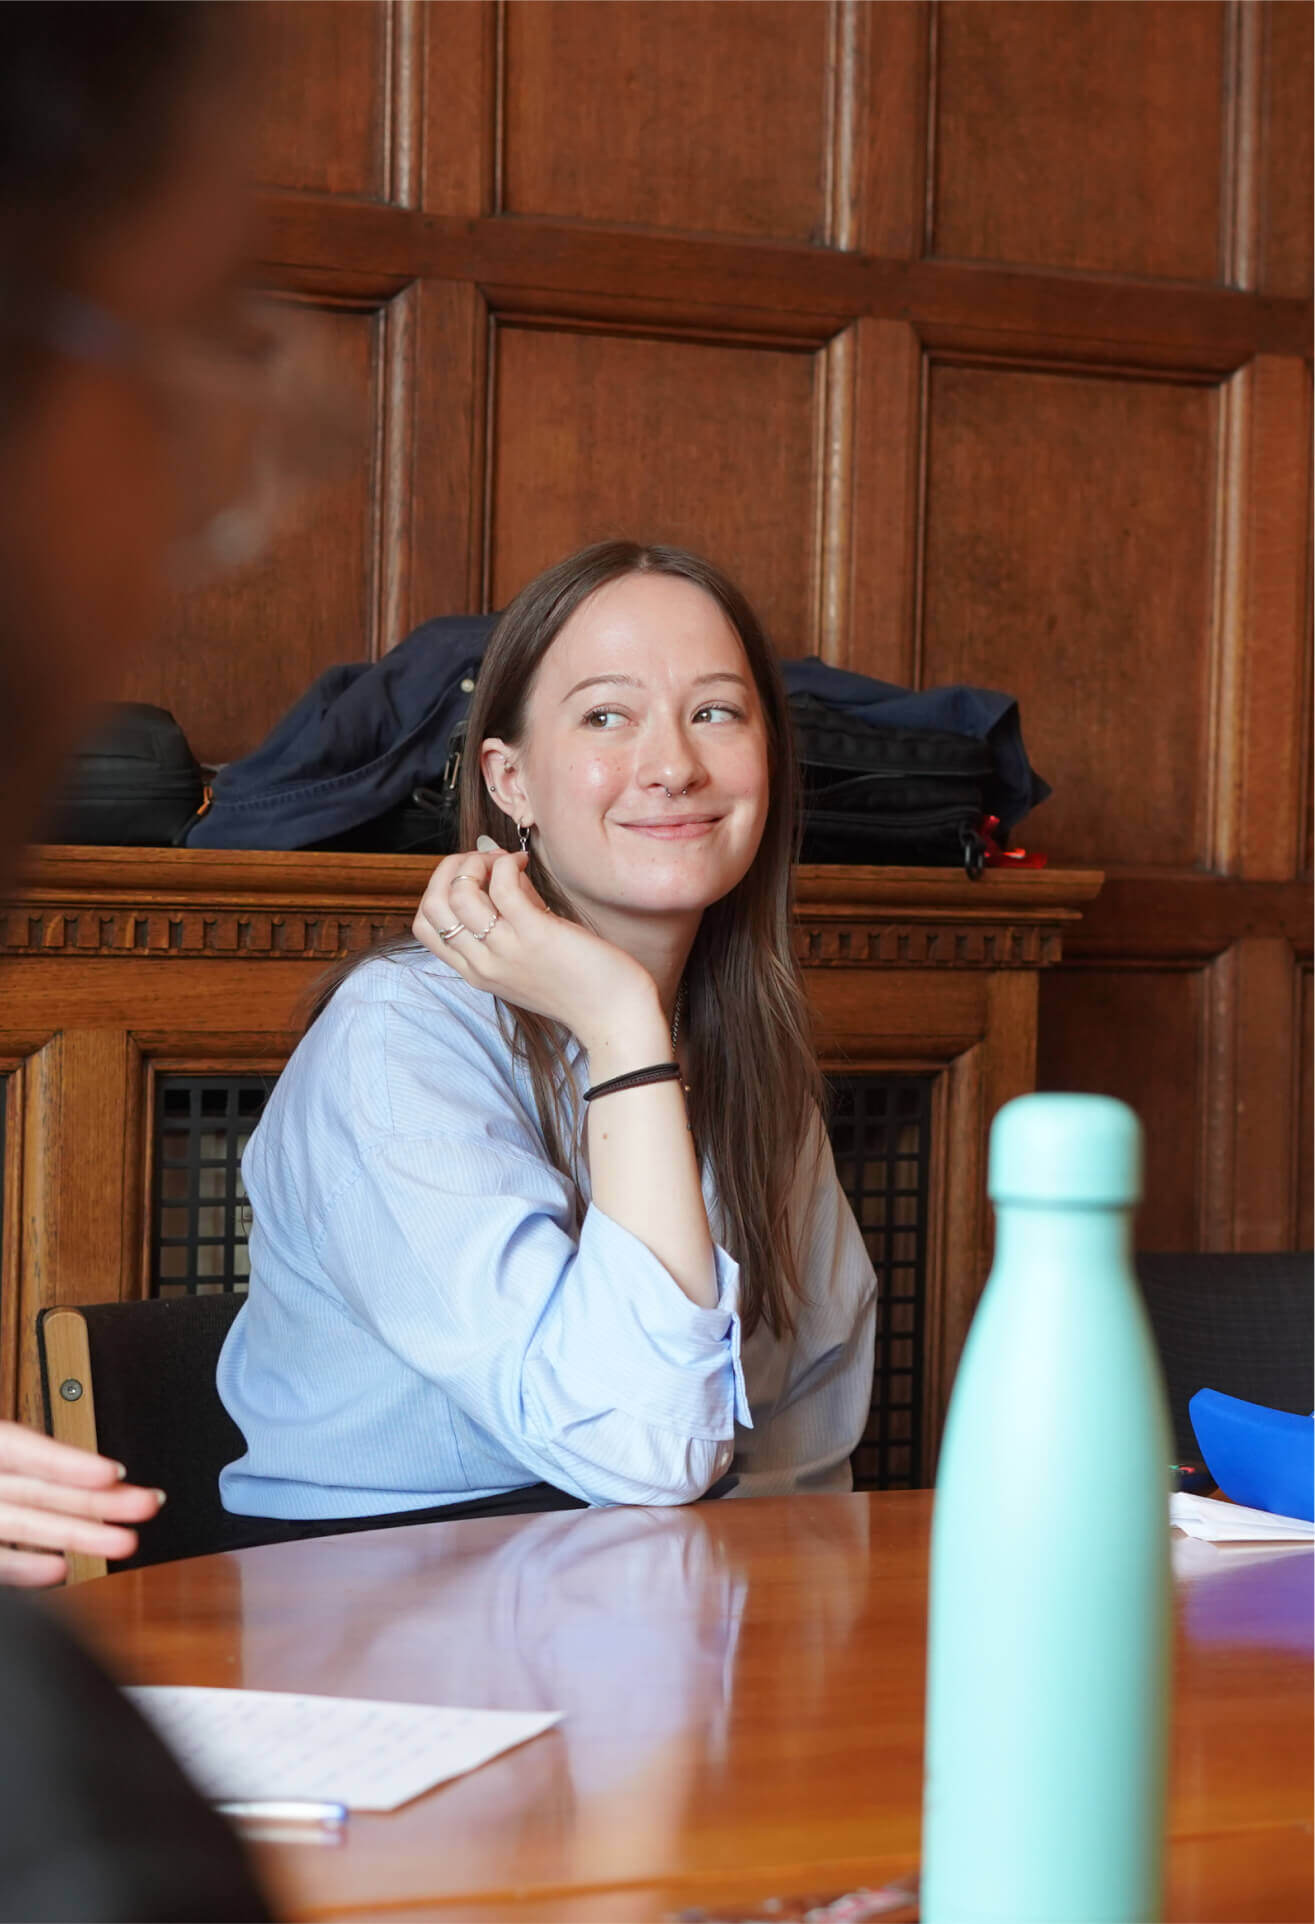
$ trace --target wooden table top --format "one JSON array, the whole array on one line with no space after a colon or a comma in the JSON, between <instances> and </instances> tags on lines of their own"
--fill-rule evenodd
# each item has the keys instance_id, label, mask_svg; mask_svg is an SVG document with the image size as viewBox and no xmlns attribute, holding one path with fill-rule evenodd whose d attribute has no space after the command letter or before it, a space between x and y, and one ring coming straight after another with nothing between
<instances>
[{"instance_id":1,"label":"wooden table top","mask_svg":"<svg viewBox=\"0 0 1315 1924\"><path fill-rule=\"evenodd\" d=\"M680 1509L618 1509L432 1525L282 1545L111 1575L67 1592L61 1602L125 1682L220 1685L564 1713L562 1725L391 1815L353 1815L343 1844L262 1846L261 1865L285 1916L627 1924L702 1907L714 1916L751 1912L766 1899L835 1895L909 1874L918 1858L929 1492L718 1502ZM1259 1555L1180 1543L1177 1647L1167 1916L1188 1921L1311 1919L1312 1551Z\"/></svg>"}]
</instances>

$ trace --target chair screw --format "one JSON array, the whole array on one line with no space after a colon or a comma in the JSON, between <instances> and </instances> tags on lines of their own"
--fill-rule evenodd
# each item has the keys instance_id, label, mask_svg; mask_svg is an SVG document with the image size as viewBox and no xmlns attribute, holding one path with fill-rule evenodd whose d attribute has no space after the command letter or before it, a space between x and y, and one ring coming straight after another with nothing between
<instances>
[{"instance_id":1,"label":"chair screw","mask_svg":"<svg viewBox=\"0 0 1315 1924\"><path fill-rule=\"evenodd\" d=\"M79 1380L70 1378L62 1382L59 1387L59 1394L63 1400L71 1402L78 1400L83 1394L83 1386Z\"/></svg>"}]
</instances>

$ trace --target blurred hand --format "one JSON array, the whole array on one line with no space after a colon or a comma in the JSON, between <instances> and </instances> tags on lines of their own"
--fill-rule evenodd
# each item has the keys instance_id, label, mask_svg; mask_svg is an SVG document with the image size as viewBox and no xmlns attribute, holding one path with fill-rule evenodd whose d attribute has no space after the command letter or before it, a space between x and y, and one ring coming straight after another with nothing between
<instances>
[{"instance_id":1,"label":"blurred hand","mask_svg":"<svg viewBox=\"0 0 1315 1924\"><path fill-rule=\"evenodd\" d=\"M164 1493L124 1483L122 1465L90 1452L58 1442L18 1424L0 1420L0 1582L31 1588L59 1583L65 1576L65 1551L112 1559L131 1555L137 1547L137 1532L126 1526L153 1518L164 1501Z\"/></svg>"},{"instance_id":2,"label":"blurred hand","mask_svg":"<svg viewBox=\"0 0 1315 1924\"><path fill-rule=\"evenodd\" d=\"M478 851L445 857L430 880L412 928L419 941L469 983L512 1004L566 1025L588 1049L604 1024L610 1031L625 1021L628 1012L655 1004L656 985L641 963L594 932L550 912L527 876L527 854Z\"/></svg>"}]
</instances>

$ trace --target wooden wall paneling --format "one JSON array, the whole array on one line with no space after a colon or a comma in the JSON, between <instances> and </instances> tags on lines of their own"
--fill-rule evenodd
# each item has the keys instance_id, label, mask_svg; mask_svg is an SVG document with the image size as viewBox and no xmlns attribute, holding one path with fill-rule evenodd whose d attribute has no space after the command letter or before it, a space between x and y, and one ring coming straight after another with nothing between
<instances>
[{"instance_id":1,"label":"wooden wall paneling","mask_svg":"<svg viewBox=\"0 0 1315 1924\"><path fill-rule=\"evenodd\" d=\"M423 206L434 214L467 218L494 213L496 205L495 169L499 119L498 83L499 9L495 0L443 0L440 6L426 0L422 7L425 84L423 127Z\"/></svg>"},{"instance_id":2,"label":"wooden wall paneling","mask_svg":"<svg viewBox=\"0 0 1315 1924\"><path fill-rule=\"evenodd\" d=\"M286 286L386 296L416 276L471 280L485 288L520 287L577 299L697 302L699 306L757 310L760 329L766 309L782 331L809 317L827 317L827 334L859 313L909 322L932 344L1020 345L1055 357L1228 374L1257 352L1306 355L1310 344L1310 301L1256 299L1228 286L1166 282L938 259L911 262L795 243L602 227L564 220L424 216L389 206L271 192L262 196L259 260L276 264Z\"/></svg>"},{"instance_id":3,"label":"wooden wall paneling","mask_svg":"<svg viewBox=\"0 0 1315 1924\"><path fill-rule=\"evenodd\" d=\"M1296 1027L1298 1042L1296 1069L1298 1079L1297 1126L1294 1132L1294 1165L1292 1175L1292 1191L1295 1205L1290 1248L1310 1249L1315 1243L1315 1020L1313 1016L1312 969L1307 965L1297 970L1298 1018Z\"/></svg>"},{"instance_id":4,"label":"wooden wall paneling","mask_svg":"<svg viewBox=\"0 0 1315 1924\"><path fill-rule=\"evenodd\" d=\"M0 1241L0 1420L13 1420L17 1407L20 1265L21 1237L15 1229L20 1220L24 1088L22 1060L0 1059L0 1099L4 1104L3 1154L0 1158L0 1223L5 1231Z\"/></svg>"},{"instance_id":5,"label":"wooden wall paneling","mask_svg":"<svg viewBox=\"0 0 1315 1924\"><path fill-rule=\"evenodd\" d=\"M987 1098L984 1083L986 1047L980 1042L950 1058L933 1089L930 1194L934 1199L926 1258L926 1315L924 1329L924 1375L922 1460L927 1481L934 1481L938 1450L959 1354L987 1273L983 1262L989 1231L989 1207L986 1196Z\"/></svg>"},{"instance_id":6,"label":"wooden wall paneling","mask_svg":"<svg viewBox=\"0 0 1315 1924\"><path fill-rule=\"evenodd\" d=\"M832 663L906 686L914 683L923 469L924 357L915 331L905 324L864 318L836 338L830 355L843 354L844 381L836 400L845 418L831 438L827 483L829 505L822 618L822 653Z\"/></svg>"},{"instance_id":7,"label":"wooden wall paneling","mask_svg":"<svg viewBox=\"0 0 1315 1924\"><path fill-rule=\"evenodd\" d=\"M1305 0L1272 0L1263 9L1263 60L1259 216L1257 238L1258 285L1264 294L1309 299L1311 293L1313 209L1311 128L1313 9Z\"/></svg>"},{"instance_id":8,"label":"wooden wall paneling","mask_svg":"<svg viewBox=\"0 0 1315 1924\"><path fill-rule=\"evenodd\" d=\"M252 45L251 169L257 179L280 187L378 200L405 199L405 171L398 180L397 147L406 152L405 100L395 98L399 56L406 53L414 8L408 0L266 0L262 6L242 10Z\"/></svg>"},{"instance_id":9,"label":"wooden wall paneling","mask_svg":"<svg viewBox=\"0 0 1315 1924\"><path fill-rule=\"evenodd\" d=\"M1189 1250L1212 1245L1203 1239L1203 1193L1209 1179L1202 1165L1206 1043L1205 973L1198 969L1130 964L1103 968L1065 965L1047 973L1040 987L1037 1052L1039 1088L1108 1094L1128 1102L1140 1116L1146 1135L1145 1199L1137 1220L1137 1246L1150 1250Z\"/></svg>"},{"instance_id":10,"label":"wooden wall paneling","mask_svg":"<svg viewBox=\"0 0 1315 1924\"><path fill-rule=\"evenodd\" d=\"M508 322L497 327L489 541L490 605L501 606L538 571L587 542L616 535L676 543L705 553L740 581L783 654L807 653L816 645L817 412L825 403L824 375L815 353L781 347L661 338Z\"/></svg>"},{"instance_id":11,"label":"wooden wall paneling","mask_svg":"<svg viewBox=\"0 0 1315 1924\"><path fill-rule=\"evenodd\" d=\"M1236 374L1224 389L1218 521L1221 530L1214 705L1214 789L1211 866L1253 879L1280 880L1295 874L1301 862L1306 814L1305 780L1311 714L1302 698L1306 676L1309 559L1310 371L1298 361L1264 355Z\"/></svg>"},{"instance_id":12,"label":"wooden wall paneling","mask_svg":"<svg viewBox=\"0 0 1315 1924\"><path fill-rule=\"evenodd\" d=\"M357 413L360 445L341 473L305 495L274 534L265 555L238 575L178 596L162 641L141 652L119 680L118 697L159 702L173 711L202 762L221 762L248 753L326 666L375 655L379 646L381 584L399 561L381 551L381 534L390 523L384 445L405 420L406 324L387 332L383 309L372 306L297 306L292 322L323 383ZM397 344L398 378L391 380L386 349ZM391 609L394 597L385 589L382 598Z\"/></svg>"},{"instance_id":13,"label":"wooden wall paneling","mask_svg":"<svg viewBox=\"0 0 1315 1924\"><path fill-rule=\"evenodd\" d=\"M426 281L417 286L415 392L410 494L411 538L409 626L435 615L483 611L488 605L485 587L485 448L488 424L489 318L484 298L476 287L458 282Z\"/></svg>"},{"instance_id":14,"label":"wooden wall paneling","mask_svg":"<svg viewBox=\"0 0 1315 1924\"><path fill-rule=\"evenodd\" d=\"M328 947L321 953L290 961L262 955L256 968L249 958L222 959L215 952L151 961L96 955L5 964L7 1004L30 1028L93 1034L113 1028L116 1034L212 1034L218 1048L229 1033L281 1036L298 1026L298 1012L315 983L340 950ZM58 1035L32 1062L41 1065L58 1045ZM143 966L153 969L147 985L142 981ZM36 1098L29 1095L29 1113Z\"/></svg>"},{"instance_id":15,"label":"wooden wall paneling","mask_svg":"<svg viewBox=\"0 0 1315 1924\"><path fill-rule=\"evenodd\" d=\"M25 1078L20 1275L18 1289L18 1414L22 1420L41 1428L42 1416L34 1321L39 1309L61 1302L70 1304L116 1300L120 1292L126 1251L133 1247L139 1226L131 1207L125 1208L125 1179L130 1159L138 1150L138 1113L130 1091L127 1038L120 1028L90 1027L60 1032L29 1059Z\"/></svg>"},{"instance_id":16,"label":"wooden wall paneling","mask_svg":"<svg viewBox=\"0 0 1315 1924\"><path fill-rule=\"evenodd\" d=\"M955 1374L992 1258L994 1226L986 1191L986 1154L990 1123L1005 1103L1036 1088L1038 973L1030 970L1005 970L991 975L987 985L986 1025L982 1042L950 1060L933 1097L933 1193L939 1200L931 1215L937 1231L928 1255L928 1301L936 1313L928 1317L924 1402L924 1465L931 1481Z\"/></svg>"},{"instance_id":17,"label":"wooden wall paneling","mask_svg":"<svg viewBox=\"0 0 1315 1924\"><path fill-rule=\"evenodd\" d=\"M804 0L741 0L734 6L709 6L695 0L602 0L583 7L570 0L508 0L503 12L501 212L654 228L796 239L820 244L828 240L826 198L831 7Z\"/></svg>"},{"instance_id":18,"label":"wooden wall paneling","mask_svg":"<svg viewBox=\"0 0 1315 1924\"><path fill-rule=\"evenodd\" d=\"M922 251L927 177L929 0L833 0L833 41L832 175L830 237L833 247L901 260L915 260Z\"/></svg>"},{"instance_id":19,"label":"wooden wall paneling","mask_svg":"<svg viewBox=\"0 0 1315 1924\"><path fill-rule=\"evenodd\" d=\"M1029 838L1056 860L1190 866L1202 859L1206 840L1208 679L1216 393L1202 384L938 361L932 362L928 405L920 684L961 681L1009 689L1019 697L1029 753L1056 791L1029 825Z\"/></svg>"},{"instance_id":20,"label":"wooden wall paneling","mask_svg":"<svg viewBox=\"0 0 1315 1924\"><path fill-rule=\"evenodd\" d=\"M411 626L412 591L411 572L414 549L417 340L418 287L413 283L386 303L381 312L382 341L380 346L379 403L376 410L375 472L378 476L374 525L375 552L374 565L377 603L373 624L373 653L383 655L408 633Z\"/></svg>"},{"instance_id":21,"label":"wooden wall paneling","mask_svg":"<svg viewBox=\"0 0 1315 1924\"><path fill-rule=\"evenodd\" d=\"M1298 1131L1299 989L1291 947L1280 938L1250 938L1240 941L1218 958L1209 971L1208 1082L1204 1111L1205 1187L1202 1202L1204 1248L1276 1251L1290 1246L1295 1216L1293 1145Z\"/></svg>"},{"instance_id":22,"label":"wooden wall paneling","mask_svg":"<svg viewBox=\"0 0 1315 1924\"><path fill-rule=\"evenodd\" d=\"M28 1110L34 1079L28 1064L53 1040L49 1032L21 1033L8 1030L0 1034L0 1067L5 1105L4 1152L0 1167L0 1203L4 1233L0 1248L0 1418L11 1420L20 1414L20 1358L23 1322L24 1174L28 1132Z\"/></svg>"},{"instance_id":23,"label":"wooden wall paneling","mask_svg":"<svg viewBox=\"0 0 1315 1924\"><path fill-rule=\"evenodd\" d=\"M1203 282L1220 278L1226 66L1229 8L1212 0L1109 0L1098 8L1045 0L1023 7L1006 0L945 0L935 9L935 185L930 251L941 256Z\"/></svg>"}]
</instances>

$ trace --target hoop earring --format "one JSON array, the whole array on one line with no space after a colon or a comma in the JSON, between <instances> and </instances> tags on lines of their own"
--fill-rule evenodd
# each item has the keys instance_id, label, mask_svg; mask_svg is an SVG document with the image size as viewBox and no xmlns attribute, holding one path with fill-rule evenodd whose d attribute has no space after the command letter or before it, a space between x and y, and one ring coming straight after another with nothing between
<instances>
[{"instance_id":1,"label":"hoop earring","mask_svg":"<svg viewBox=\"0 0 1315 1924\"><path fill-rule=\"evenodd\" d=\"M518 824L518 836L521 853L529 854L530 833L529 826L525 824Z\"/></svg>"}]
</instances>

